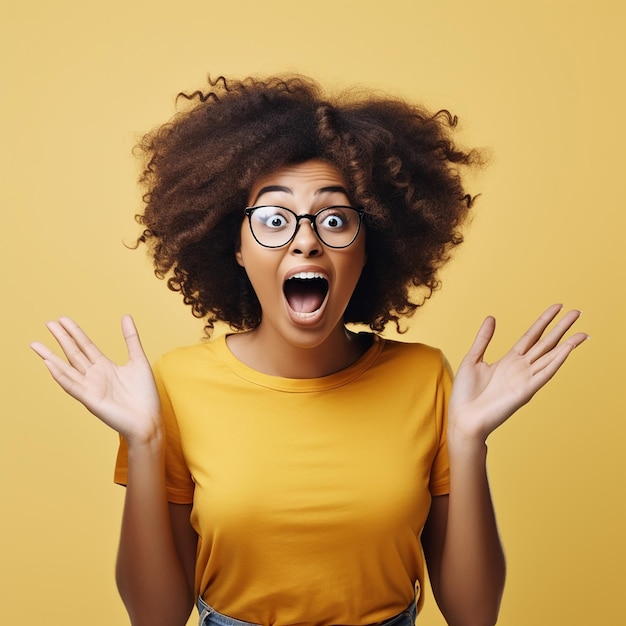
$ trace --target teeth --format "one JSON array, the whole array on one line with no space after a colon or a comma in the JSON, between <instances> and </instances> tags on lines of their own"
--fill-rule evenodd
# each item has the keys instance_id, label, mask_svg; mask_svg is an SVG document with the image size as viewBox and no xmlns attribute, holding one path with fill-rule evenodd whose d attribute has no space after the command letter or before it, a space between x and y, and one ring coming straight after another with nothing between
<instances>
[{"instance_id":1,"label":"teeth","mask_svg":"<svg viewBox=\"0 0 626 626\"><path fill-rule=\"evenodd\" d=\"M317 272L300 272L293 275L288 280L295 279L307 280L312 279L326 279L321 273Z\"/></svg>"}]
</instances>

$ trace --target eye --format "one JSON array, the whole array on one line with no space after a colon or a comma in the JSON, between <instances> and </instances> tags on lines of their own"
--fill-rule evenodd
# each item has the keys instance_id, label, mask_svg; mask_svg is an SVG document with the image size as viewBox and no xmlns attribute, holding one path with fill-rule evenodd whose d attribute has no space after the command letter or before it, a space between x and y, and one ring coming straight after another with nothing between
<instances>
[{"instance_id":1,"label":"eye","mask_svg":"<svg viewBox=\"0 0 626 626\"><path fill-rule=\"evenodd\" d=\"M253 212L254 220L268 230L278 230L287 226L292 220L286 210L280 207L267 206L269 207L260 207Z\"/></svg>"},{"instance_id":2,"label":"eye","mask_svg":"<svg viewBox=\"0 0 626 626\"><path fill-rule=\"evenodd\" d=\"M332 215L325 218L322 222L323 227L331 229L335 229L339 228L343 226L343 221L338 215Z\"/></svg>"},{"instance_id":3,"label":"eye","mask_svg":"<svg viewBox=\"0 0 626 626\"><path fill-rule=\"evenodd\" d=\"M273 215L268 217L265 222L266 226L273 228L280 228L286 225L286 220L283 216L279 215Z\"/></svg>"},{"instance_id":4,"label":"eye","mask_svg":"<svg viewBox=\"0 0 626 626\"><path fill-rule=\"evenodd\" d=\"M345 228L349 222L349 215L340 209L336 208L331 208L318 215L318 226L323 229L330 230L340 230Z\"/></svg>"}]
</instances>

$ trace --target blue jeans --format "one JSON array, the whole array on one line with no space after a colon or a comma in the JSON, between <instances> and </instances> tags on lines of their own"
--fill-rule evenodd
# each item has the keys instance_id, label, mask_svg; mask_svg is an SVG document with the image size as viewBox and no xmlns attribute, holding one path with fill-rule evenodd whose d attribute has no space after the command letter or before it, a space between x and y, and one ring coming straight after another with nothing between
<instances>
[{"instance_id":1,"label":"blue jeans","mask_svg":"<svg viewBox=\"0 0 626 626\"><path fill-rule=\"evenodd\" d=\"M250 623L229 617L218 612L204 602L202 598L198 598L197 607L200 615L199 620L199 626L257 626ZM403 612L380 623L385 626L414 626L417 614L416 602L414 600Z\"/></svg>"}]
</instances>

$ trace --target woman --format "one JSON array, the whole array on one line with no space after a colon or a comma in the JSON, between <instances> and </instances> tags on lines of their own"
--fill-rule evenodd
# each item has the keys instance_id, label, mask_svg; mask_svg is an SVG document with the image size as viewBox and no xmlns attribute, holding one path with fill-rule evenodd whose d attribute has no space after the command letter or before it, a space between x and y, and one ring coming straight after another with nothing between
<instances>
[{"instance_id":1,"label":"woman","mask_svg":"<svg viewBox=\"0 0 626 626\"><path fill-rule=\"evenodd\" d=\"M586 334L562 338L580 314L570 310L548 331L561 306L551 306L502 359L490 365L482 360L496 323L487 317L452 383L444 357L433 348L384 340L376 333L407 316L438 286L437 271L462 239L459 230L471 205L458 171L481 160L478 154L457 149L449 136L455 121L446 111L434 115L399 100L349 94L329 100L310 79L295 78L211 82L209 91L184 96L192 106L144 139L146 200L141 241L149 244L157 271L211 329L216 321L227 322L235 332L200 345L174 350L149 368L130 316L121 322L130 360L122 368L111 363L70 318L47 324L69 360L65 362L40 343L32 344L62 388L122 435L115 480L127 486L117 568L118 587L134 625L184 625L196 598L202 624L277 624L410 624L421 606L425 555L434 595L449 624L495 624L506 572L486 476L486 437L548 381ZM346 323L367 324L372 332L357 332Z\"/></svg>"}]
</instances>

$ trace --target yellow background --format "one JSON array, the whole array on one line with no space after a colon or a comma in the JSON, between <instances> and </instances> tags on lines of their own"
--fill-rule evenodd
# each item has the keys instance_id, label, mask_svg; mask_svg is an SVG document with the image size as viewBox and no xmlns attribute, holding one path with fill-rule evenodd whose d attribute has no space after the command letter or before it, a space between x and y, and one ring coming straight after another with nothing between
<instances>
[{"instance_id":1,"label":"yellow background","mask_svg":"<svg viewBox=\"0 0 626 626\"><path fill-rule=\"evenodd\" d=\"M509 576L500 622L503 626L626 624L623 595L625 551L624 236L626 232L624 177L624 10L617 0L437 1L320 0L311 3L288 0L212 2L28 0L4 2L1 9L2 124L0 253L2 257L1 448L0 623L12 626L42 621L50 626L127 624L112 579L123 491L110 483L117 437L57 389L27 345L29 341L47 339L43 322L63 314L73 315L116 359L125 356L117 322L124 312L134 313L150 357L201 337L201 323L153 276L144 254L123 247L137 232L131 216L141 208L131 148L139 135L172 115L174 93L203 86L207 72L237 76L295 70L335 87L358 83L451 109L461 117L463 143L491 147L492 166L472 184L481 194L467 241L444 274L444 287L413 320L407 338L441 346L456 367L484 315L495 314L500 325L490 356L500 355L546 305L556 300L584 310L582 325L592 336L550 386L491 438L489 463L494 496L509 563ZM442 625L434 603L429 600L420 624Z\"/></svg>"}]
</instances>

